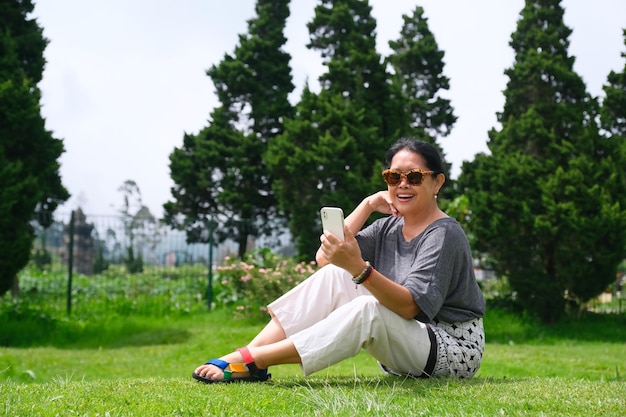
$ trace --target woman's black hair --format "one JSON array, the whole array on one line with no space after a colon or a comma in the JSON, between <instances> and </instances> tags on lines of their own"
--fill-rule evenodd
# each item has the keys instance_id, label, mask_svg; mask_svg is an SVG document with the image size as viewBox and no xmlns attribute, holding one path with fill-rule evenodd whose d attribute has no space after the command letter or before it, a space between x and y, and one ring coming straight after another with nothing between
<instances>
[{"instance_id":1,"label":"woman's black hair","mask_svg":"<svg viewBox=\"0 0 626 417\"><path fill-rule=\"evenodd\" d=\"M442 158L439 151L431 144L427 142L408 137L404 137L397 140L388 150L386 154L385 163L386 167L390 169L391 162L394 156L400 151L406 149L422 156L426 163L428 169L434 171L433 176L435 176L440 173L446 174L445 173L443 166Z\"/></svg>"}]
</instances>

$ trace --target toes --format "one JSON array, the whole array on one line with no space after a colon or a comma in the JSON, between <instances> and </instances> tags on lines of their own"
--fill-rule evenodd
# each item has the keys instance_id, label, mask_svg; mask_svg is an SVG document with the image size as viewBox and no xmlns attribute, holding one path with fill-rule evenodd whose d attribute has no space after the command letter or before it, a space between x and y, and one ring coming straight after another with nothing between
<instances>
[{"instance_id":1,"label":"toes","mask_svg":"<svg viewBox=\"0 0 626 417\"><path fill-rule=\"evenodd\" d=\"M220 376L219 374L221 370L221 369L214 365L202 365L197 368L196 367L195 373L200 376L204 378L211 379L215 379L215 378Z\"/></svg>"},{"instance_id":2,"label":"toes","mask_svg":"<svg viewBox=\"0 0 626 417\"><path fill-rule=\"evenodd\" d=\"M203 365L196 368L195 372L196 374L204 377L208 371L209 369L210 368L206 365Z\"/></svg>"}]
</instances>

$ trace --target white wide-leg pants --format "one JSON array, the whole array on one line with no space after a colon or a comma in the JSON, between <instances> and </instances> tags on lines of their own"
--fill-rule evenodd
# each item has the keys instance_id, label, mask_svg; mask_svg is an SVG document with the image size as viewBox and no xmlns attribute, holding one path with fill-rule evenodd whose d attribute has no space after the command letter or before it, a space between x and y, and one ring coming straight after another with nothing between
<instances>
[{"instance_id":1,"label":"white wide-leg pants","mask_svg":"<svg viewBox=\"0 0 626 417\"><path fill-rule=\"evenodd\" d=\"M280 323L289 339L293 342L302 360L302 369L305 376L311 374L355 355L363 348L391 371L401 374L421 375L428 360L431 349L431 344L426 325L416 320L403 318L379 303L377 299L368 292L364 283L356 288L348 272L333 265L327 265L319 270L306 280L269 305L269 309Z\"/></svg>"}]
</instances>

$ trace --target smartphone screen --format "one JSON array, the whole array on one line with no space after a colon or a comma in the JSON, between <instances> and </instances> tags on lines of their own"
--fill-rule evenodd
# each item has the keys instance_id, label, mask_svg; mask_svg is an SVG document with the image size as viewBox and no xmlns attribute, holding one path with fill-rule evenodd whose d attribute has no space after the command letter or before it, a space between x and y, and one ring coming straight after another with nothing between
<instances>
[{"instance_id":1,"label":"smartphone screen","mask_svg":"<svg viewBox=\"0 0 626 417\"><path fill-rule=\"evenodd\" d=\"M324 207L320 210L323 230L327 230L334 234L342 240L344 240L344 235L343 231L344 223L344 215L342 209L337 207Z\"/></svg>"}]
</instances>

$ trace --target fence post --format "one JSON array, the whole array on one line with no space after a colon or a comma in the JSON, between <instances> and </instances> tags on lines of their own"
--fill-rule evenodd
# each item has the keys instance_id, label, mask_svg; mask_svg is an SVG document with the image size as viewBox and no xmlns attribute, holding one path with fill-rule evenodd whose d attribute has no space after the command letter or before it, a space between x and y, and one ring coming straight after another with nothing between
<instances>
[{"instance_id":1,"label":"fence post","mask_svg":"<svg viewBox=\"0 0 626 417\"><path fill-rule=\"evenodd\" d=\"M208 229L209 235L208 242L209 246L208 263L208 277L207 296L208 310L210 311L212 307L213 291L213 242L214 244L213 234L215 223L211 218L208 223Z\"/></svg>"},{"instance_id":2,"label":"fence post","mask_svg":"<svg viewBox=\"0 0 626 417\"><path fill-rule=\"evenodd\" d=\"M73 263L73 253L74 241L75 213L73 210L71 213L69 228L68 256L68 274L67 297L67 313L68 317L71 313L72 301L72 285Z\"/></svg>"}]
</instances>

